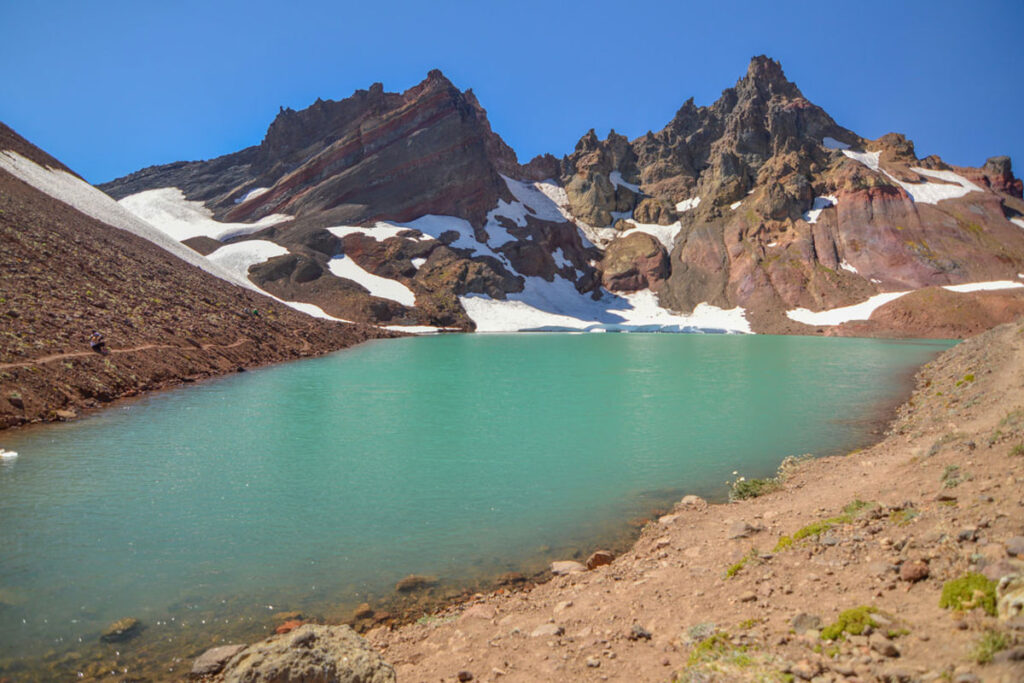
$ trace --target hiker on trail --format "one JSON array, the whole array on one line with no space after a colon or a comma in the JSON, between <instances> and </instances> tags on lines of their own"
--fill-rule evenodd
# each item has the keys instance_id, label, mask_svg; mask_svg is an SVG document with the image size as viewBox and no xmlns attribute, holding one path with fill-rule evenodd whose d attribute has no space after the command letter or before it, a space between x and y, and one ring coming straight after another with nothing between
<instances>
[{"instance_id":1,"label":"hiker on trail","mask_svg":"<svg viewBox=\"0 0 1024 683\"><path fill-rule=\"evenodd\" d=\"M99 331L94 331L91 336L89 344L92 350L98 353L102 354L106 353L104 336Z\"/></svg>"}]
</instances>

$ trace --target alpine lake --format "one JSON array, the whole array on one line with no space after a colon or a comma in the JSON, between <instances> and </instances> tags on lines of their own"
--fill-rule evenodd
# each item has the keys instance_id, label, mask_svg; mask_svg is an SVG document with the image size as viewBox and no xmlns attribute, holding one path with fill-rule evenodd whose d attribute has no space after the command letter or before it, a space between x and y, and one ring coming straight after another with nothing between
<instances>
[{"instance_id":1,"label":"alpine lake","mask_svg":"<svg viewBox=\"0 0 1024 683\"><path fill-rule=\"evenodd\" d=\"M413 618L429 605L495 586L495 578L510 571L537 577L553 559L583 559L596 548L626 549L635 537L640 520L665 511L686 493L721 501L735 476L770 477L787 455L838 455L872 443L912 386L912 373L953 342L693 334L521 334L517 335L445 335L373 342L324 357L254 370L121 403L82 420L1 433L0 446L20 452L19 458L0 462L0 679L43 680L146 673L173 677L187 674L191 657L216 644L253 641L270 633L288 611L327 621L349 621L357 604ZM124 643L100 643L102 630L124 616L139 619L142 632ZM395 583L412 573L437 578L425 591L398 595Z\"/></svg>"}]
</instances>

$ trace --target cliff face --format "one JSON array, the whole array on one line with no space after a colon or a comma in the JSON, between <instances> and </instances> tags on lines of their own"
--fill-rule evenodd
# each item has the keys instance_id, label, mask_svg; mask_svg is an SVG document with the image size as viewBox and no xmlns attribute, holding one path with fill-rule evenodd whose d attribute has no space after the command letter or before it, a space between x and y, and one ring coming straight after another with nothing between
<instances>
[{"instance_id":1,"label":"cliff face","mask_svg":"<svg viewBox=\"0 0 1024 683\"><path fill-rule=\"evenodd\" d=\"M569 285L582 302L600 298L610 310L623 305L614 295L651 291L664 309L686 313L703 302L723 309L742 308L755 331L814 332L784 314L799 307L817 311L853 304L880 292L990 280L1015 280L1024 269L1024 242L1022 188L1007 157L992 158L981 168L952 168L937 157L917 159L912 142L895 133L870 141L838 125L825 111L807 100L774 60L756 56L744 76L709 107L686 101L666 127L631 141L613 131L602 141L592 129L563 160L545 154L523 165L490 126L472 91L459 92L438 70L404 93L386 93L378 83L339 102L319 100L303 111L281 110L261 144L218 159L148 168L100 187L130 203L157 188L176 187L220 221L246 225L280 216L272 226L190 245L209 252L222 244L254 239L272 242L289 252L252 265L249 278L282 298L317 304L337 317L377 323L437 325L473 329L478 322L467 313L465 297L508 298L564 316L566 306L546 308L558 296L538 293L530 278L539 278L561 292ZM399 282L410 294L389 298L339 264L345 257L371 275ZM412 230L403 235L374 228L382 223Z\"/></svg>"}]
</instances>

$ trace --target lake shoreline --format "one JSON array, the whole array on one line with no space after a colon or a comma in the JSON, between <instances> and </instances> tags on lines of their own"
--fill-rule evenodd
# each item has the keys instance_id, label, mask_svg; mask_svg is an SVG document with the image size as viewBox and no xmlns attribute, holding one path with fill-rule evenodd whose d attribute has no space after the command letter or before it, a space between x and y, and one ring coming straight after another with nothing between
<instances>
[{"instance_id":1,"label":"lake shoreline","mask_svg":"<svg viewBox=\"0 0 1024 683\"><path fill-rule=\"evenodd\" d=\"M432 621L430 615L444 614L472 602L479 600L481 595L488 593L499 595L514 595L527 592L550 578L550 572L541 571L528 573L511 582L498 580L491 584L480 583L472 588L447 597L419 596L404 600L398 597L390 602L386 600L372 606L378 615L382 612L390 613L391 617L384 620L387 629L412 625L424 618L428 622ZM869 419L874 426L889 423L891 417L890 406L903 402L907 393L906 389L901 389L900 396L886 402L886 409L873 410L876 416ZM642 536L638 527L626 538L608 548L619 554L620 550L629 552ZM379 620L372 617L348 620L361 631L365 632L377 626ZM577 555L555 559L568 559L585 560L590 551L599 549L595 548L580 548ZM658 510L652 510L650 521L671 508L673 500L665 500L665 506ZM900 384L906 386L905 380L914 375L914 370L907 370ZM872 443L877 439L871 436Z\"/></svg>"},{"instance_id":2,"label":"lake shoreline","mask_svg":"<svg viewBox=\"0 0 1024 683\"><path fill-rule=\"evenodd\" d=\"M698 499L684 499L667 515L645 527L634 546L608 566L555 578L522 595L490 594L436 613L431 622L371 630L367 639L395 668L400 680L448 679L463 669L486 681L587 680L598 674L614 679L659 680L718 675L734 681L777 678L928 680L978 675L993 682L1019 680L1024 668L1016 658L1024 644L1024 621L992 617L977 609L953 614L938 605L944 583L973 570L993 578L1024 569L1024 558L1014 556L1012 537L1024 533L1024 520L1017 501L1024 476L1024 421L1012 407L1024 405L1024 324L1004 325L950 349L917 371L915 391L895 412L885 437L861 451L802 462L785 472L780 491L731 504L709 505ZM868 605L888 627L872 636L851 636L835 644L820 637L842 611ZM1006 651L981 664L974 653L987 632L1001 634ZM803 528L824 529L799 541L779 542ZM711 634L717 639L713 648L700 645Z\"/></svg>"}]
</instances>

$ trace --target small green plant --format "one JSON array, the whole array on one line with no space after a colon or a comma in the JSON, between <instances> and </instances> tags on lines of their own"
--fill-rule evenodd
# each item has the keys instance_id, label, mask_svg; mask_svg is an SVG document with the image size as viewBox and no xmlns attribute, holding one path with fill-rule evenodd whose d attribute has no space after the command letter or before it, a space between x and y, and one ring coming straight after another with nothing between
<instances>
[{"instance_id":1,"label":"small green plant","mask_svg":"<svg viewBox=\"0 0 1024 683\"><path fill-rule=\"evenodd\" d=\"M751 548L747 554L737 562L728 568L725 573L725 578L732 578L744 568L750 561L758 561L759 557L756 548Z\"/></svg>"},{"instance_id":2,"label":"small green plant","mask_svg":"<svg viewBox=\"0 0 1024 683\"><path fill-rule=\"evenodd\" d=\"M773 551L776 553L784 551L790 549L793 545L793 538L790 536L782 536L777 543Z\"/></svg>"},{"instance_id":3,"label":"small green plant","mask_svg":"<svg viewBox=\"0 0 1024 683\"><path fill-rule=\"evenodd\" d=\"M910 634L909 629L903 628L897 629L891 629L887 631L888 639L894 639L905 636Z\"/></svg>"},{"instance_id":4,"label":"small green plant","mask_svg":"<svg viewBox=\"0 0 1024 683\"><path fill-rule=\"evenodd\" d=\"M747 630L757 625L761 622L761 618L751 618L745 620L739 624L739 629L743 630Z\"/></svg>"},{"instance_id":5,"label":"small green plant","mask_svg":"<svg viewBox=\"0 0 1024 683\"><path fill-rule=\"evenodd\" d=\"M988 615L996 616L996 583L978 573L969 573L956 579L946 582L943 586L939 604L941 608L965 611L981 607Z\"/></svg>"},{"instance_id":6,"label":"small green plant","mask_svg":"<svg viewBox=\"0 0 1024 683\"><path fill-rule=\"evenodd\" d=\"M700 663L718 659L725 655L730 649L731 645L728 634L724 632L720 632L714 634L698 643L689 654L688 661L688 665L693 666Z\"/></svg>"},{"instance_id":7,"label":"small green plant","mask_svg":"<svg viewBox=\"0 0 1024 683\"><path fill-rule=\"evenodd\" d=\"M960 484L963 480L959 466L955 465L947 465L941 478L941 482L945 488L953 488Z\"/></svg>"},{"instance_id":8,"label":"small green plant","mask_svg":"<svg viewBox=\"0 0 1024 683\"><path fill-rule=\"evenodd\" d=\"M1009 644L1009 640L1005 634L1001 632L993 630L987 630L977 642L971 656L977 663L982 664L991 663L996 653L1007 648Z\"/></svg>"},{"instance_id":9,"label":"small green plant","mask_svg":"<svg viewBox=\"0 0 1024 683\"><path fill-rule=\"evenodd\" d=\"M878 611L874 606L859 606L842 612L836 622L822 629L820 636L822 640L834 640L845 639L845 635L861 635L869 627L876 628L879 624L870 616Z\"/></svg>"},{"instance_id":10,"label":"small green plant","mask_svg":"<svg viewBox=\"0 0 1024 683\"><path fill-rule=\"evenodd\" d=\"M877 506L877 504L873 502L856 499L843 507L843 511L846 516L855 517L864 511Z\"/></svg>"},{"instance_id":11,"label":"small green plant","mask_svg":"<svg viewBox=\"0 0 1024 683\"><path fill-rule=\"evenodd\" d=\"M920 512L914 508L903 508L905 509L893 510L889 516L890 522L901 526L909 524L914 519L920 515Z\"/></svg>"},{"instance_id":12,"label":"small green plant","mask_svg":"<svg viewBox=\"0 0 1024 683\"><path fill-rule=\"evenodd\" d=\"M1024 456L1024 443L1019 443L1011 448L1009 455L1015 457Z\"/></svg>"},{"instance_id":13,"label":"small green plant","mask_svg":"<svg viewBox=\"0 0 1024 683\"><path fill-rule=\"evenodd\" d=\"M782 484L778 478L747 479L742 476L732 483L729 494L730 501L744 500L761 496L782 489Z\"/></svg>"}]
</instances>

